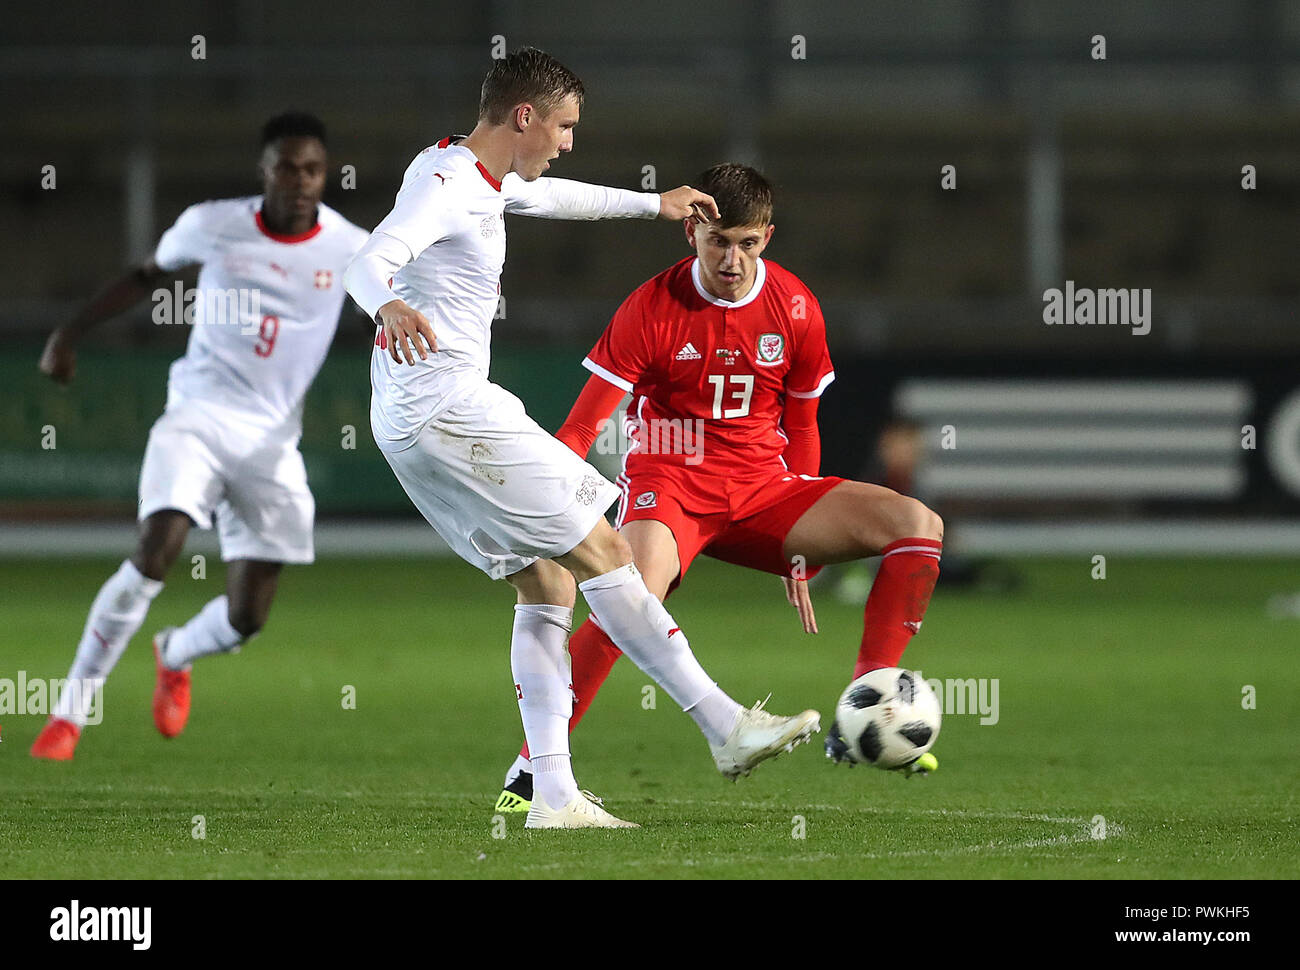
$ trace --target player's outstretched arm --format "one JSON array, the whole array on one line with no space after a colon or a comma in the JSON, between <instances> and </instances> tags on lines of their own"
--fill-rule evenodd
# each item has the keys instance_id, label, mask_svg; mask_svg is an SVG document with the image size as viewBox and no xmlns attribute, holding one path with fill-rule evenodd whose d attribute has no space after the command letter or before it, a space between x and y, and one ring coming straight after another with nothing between
<instances>
[{"instance_id":1,"label":"player's outstretched arm","mask_svg":"<svg viewBox=\"0 0 1300 970\"><path fill-rule=\"evenodd\" d=\"M66 384L74 378L76 367L76 348L82 336L96 325L121 313L143 300L151 293L167 274L151 258L112 281L95 295L76 315L71 321L57 328L48 339L39 362L40 371L59 383Z\"/></svg>"},{"instance_id":2,"label":"player's outstretched arm","mask_svg":"<svg viewBox=\"0 0 1300 970\"><path fill-rule=\"evenodd\" d=\"M712 196L697 190L688 185L684 185L676 189L660 194L660 219L675 220L692 218L699 222L710 222L721 218L715 201Z\"/></svg>"},{"instance_id":3,"label":"player's outstretched arm","mask_svg":"<svg viewBox=\"0 0 1300 970\"><path fill-rule=\"evenodd\" d=\"M641 192L559 178L543 177L529 182L511 175L503 184L506 211L512 214L554 219L589 220L620 218L659 218L676 220L690 216L705 219L714 219L719 215L713 198L686 185L666 193Z\"/></svg>"}]
</instances>

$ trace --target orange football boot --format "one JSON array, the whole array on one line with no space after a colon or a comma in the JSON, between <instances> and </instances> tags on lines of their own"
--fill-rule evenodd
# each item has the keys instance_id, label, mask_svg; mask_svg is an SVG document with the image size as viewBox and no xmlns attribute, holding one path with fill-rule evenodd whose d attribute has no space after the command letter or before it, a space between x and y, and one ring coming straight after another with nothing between
<instances>
[{"instance_id":1,"label":"orange football boot","mask_svg":"<svg viewBox=\"0 0 1300 970\"><path fill-rule=\"evenodd\" d=\"M51 716L32 745L30 752L32 757L54 760L72 760L82 730L75 724L67 720Z\"/></svg>"},{"instance_id":2,"label":"orange football boot","mask_svg":"<svg viewBox=\"0 0 1300 970\"><path fill-rule=\"evenodd\" d=\"M153 643L157 672L157 679L152 706L155 726L164 737L171 738L180 734L186 725L191 705L191 675L189 671L176 671L163 666L162 655L167 641L174 632L174 628L168 628L155 636Z\"/></svg>"}]
</instances>

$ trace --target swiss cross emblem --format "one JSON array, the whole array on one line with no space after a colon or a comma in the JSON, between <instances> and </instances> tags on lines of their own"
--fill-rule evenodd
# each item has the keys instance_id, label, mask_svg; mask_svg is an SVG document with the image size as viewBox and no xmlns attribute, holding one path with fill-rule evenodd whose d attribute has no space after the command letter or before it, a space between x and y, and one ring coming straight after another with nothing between
<instances>
[{"instance_id":1,"label":"swiss cross emblem","mask_svg":"<svg viewBox=\"0 0 1300 970\"><path fill-rule=\"evenodd\" d=\"M314 282L315 288L322 290L331 288L333 275L331 270L317 270L315 273Z\"/></svg>"},{"instance_id":2,"label":"swiss cross emblem","mask_svg":"<svg viewBox=\"0 0 1300 970\"><path fill-rule=\"evenodd\" d=\"M758 357L760 362L768 364L780 363L783 359L784 349L784 337L778 333L765 333L759 336L758 345Z\"/></svg>"}]
</instances>

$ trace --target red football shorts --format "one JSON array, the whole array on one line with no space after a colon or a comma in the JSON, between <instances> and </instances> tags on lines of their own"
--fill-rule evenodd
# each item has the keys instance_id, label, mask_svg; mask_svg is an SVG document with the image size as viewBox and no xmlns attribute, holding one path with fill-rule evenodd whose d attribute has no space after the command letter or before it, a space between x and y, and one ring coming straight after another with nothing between
<instances>
[{"instance_id":1,"label":"red football shorts","mask_svg":"<svg viewBox=\"0 0 1300 970\"><path fill-rule=\"evenodd\" d=\"M622 491L616 526L643 519L663 522L675 536L680 562L680 573L670 588L675 588L700 553L723 561L782 576L790 576L792 568L783 551L784 541L795 524L821 497L845 479L837 477L804 477L785 470L762 480L706 479L672 467L666 469L620 476L617 483ZM805 579L815 575L819 568L806 567Z\"/></svg>"}]
</instances>

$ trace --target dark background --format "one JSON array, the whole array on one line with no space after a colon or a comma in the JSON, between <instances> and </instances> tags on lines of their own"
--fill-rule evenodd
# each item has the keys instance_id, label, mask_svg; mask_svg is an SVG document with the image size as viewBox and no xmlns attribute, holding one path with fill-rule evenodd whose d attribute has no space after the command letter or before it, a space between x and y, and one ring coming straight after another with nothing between
<instances>
[{"instance_id":1,"label":"dark background","mask_svg":"<svg viewBox=\"0 0 1300 970\"><path fill-rule=\"evenodd\" d=\"M146 307L104 326L84 344L81 374L70 390L54 388L34 370L42 339L107 279L147 253L180 210L197 200L256 193L257 131L266 117L290 107L313 110L330 125L333 172L325 200L368 229L386 213L410 156L447 133L469 131L494 43L542 46L578 72L589 92L572 153L553 166L555 175L640 189L651 165L656 189L673 188L722 159L759 165L777 186L776 235L767 255L804 278L824 304L838 379L823 398L824 472L880 478L876 434L898 415L916 421L920 458L911 485L945 512L997 522L1231 520L1292 515L1300 487L1277 469L1300 452L1300 436L1275 423L1279 405L1296 385L1300 174L1300 5L1279 0L905 2L521 3L180 2L102 5L69 3L9 5L0 44L4 113L0 150L0 378L0 512L15 522L130 510L147 427L162 409L166 363L183 352L185 332L151 325ZM687 251L678 228L664 223L557 223L515 218L503 288L508 312L494 327L494 378L517 392L544 425L557 427L585 376L578 363L626 293ZM368 438L368 325L349 303L334 351L309 401L303 445L323 515L411 511ZM898 395L909 380L1047 382L1079 399L1059 413L998 414L996 389L965 413L909 412ZM1071 280L1088 287L1151 288L1152 333L1137 338L1126 328L1046 327L1043 292ZM1115 388L1173 386L1187 389L1185 401L1088 416ZM1238 389L1237 405L1200 408L1209 380ZM999 431L1004 444L963 448L965 429ZM57 455L39 449L40 429L52 421L61 436ZM943 485L945 462L986 485ZM1058 432L1045 446L1016 444L1019 433ZM340 427L357 428L357 451L339 451ZM955 452L938 445L945 424L958 430ZM41 167L56 166L57 189L41 189ZM956 190L940 188L942 166L956 166ZM341 166L355 165L356 189L341 189ZM1257 188L1243 189L1243 165L1256 166ZM1255 449L1240 446L1245 424L1257 429ZM1136 468L1154 469L1147 485L1125 477ZM204 35L206 59L191 57L194 35ZM1105 37L1105 60L1093 58L1096 34Z\"/></svg>"}]
</instances>

